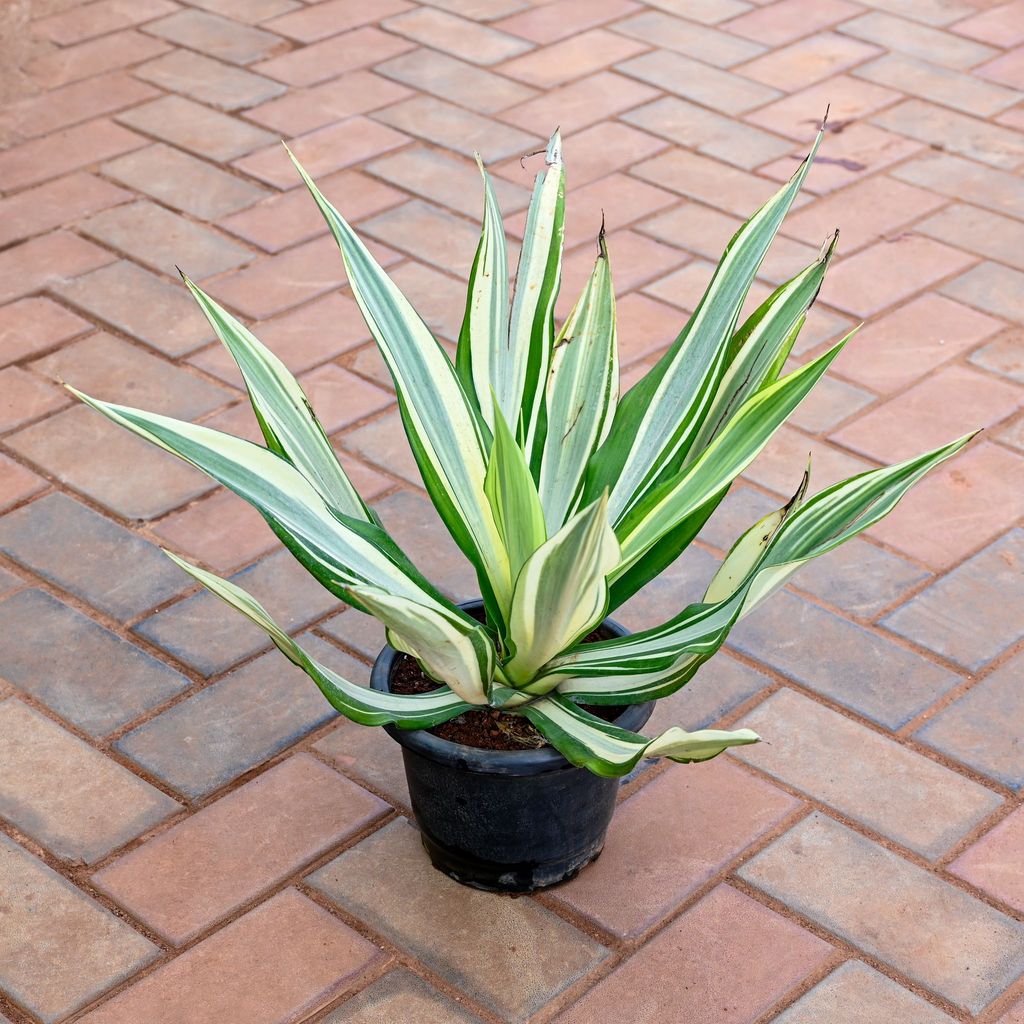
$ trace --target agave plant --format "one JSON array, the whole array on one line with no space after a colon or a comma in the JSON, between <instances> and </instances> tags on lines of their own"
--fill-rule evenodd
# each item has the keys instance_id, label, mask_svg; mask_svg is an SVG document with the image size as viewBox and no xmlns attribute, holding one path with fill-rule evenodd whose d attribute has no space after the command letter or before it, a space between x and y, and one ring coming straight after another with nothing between
<instances>
[{"instance_id":1,"label":"agave plant","mask_svg":"<svg viewBox=\"0 0 1024 1024\"><path fill-rule=\"evenodd\" d=\"M783 376L783 368L835 251L834 237L816 261L774 291L741 325L739 315L758 267L803 181L822 135L795 174L732 238L694 314L650 372L619 400L614 292L603 230L593 273L558 333L553 312L560 285L565 178L558 132L550 140L530 205L514 292L510 290L505 236L496 196L485 169L483 225L454 363L349 225L295 162L341 250L350 288L394 380L402 421L426 489L446 527L475 569L487 616L479 622L430 585L355 491L295 378L243 325L186 278L187 285L240 368L266 447L201 426L75 394L110 419L197 467L255 506L291 553L332 595L384 623L390 644L411 656L439 688L408 696L365 689L314 660L242 588L171 554L184 570L263 629L287 658L307 672L338 712L361 724L422 730L484 705L527 718L569 761L604 776L624 775L644 756L703 762L733 745L758 741L751 731L669 729L653 739L625 731L580 706L623 705L664 697L681 688L722 645L735 623L786 582L801 565L852 538L886 515L921 476L965 445L967 437L897 465L865 472L808 497L806 472L791 500L739 537L698 603L668 612L665 623L626 637L583 643L604 618L674 561L693 540L731 486L830 366L849 338Z\"/></svg>"}]
</instances>

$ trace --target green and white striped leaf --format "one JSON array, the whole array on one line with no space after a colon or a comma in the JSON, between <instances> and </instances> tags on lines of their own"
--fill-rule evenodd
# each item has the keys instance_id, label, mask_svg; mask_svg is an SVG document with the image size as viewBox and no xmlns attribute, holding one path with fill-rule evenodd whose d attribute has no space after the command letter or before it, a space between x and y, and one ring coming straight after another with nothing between
<instances>
[{"instance_id":1,"label":"green and white striped leaf","mask_svg":"<svg viewBox=\"0 0 1024 1024\"><path fill-rule=\"evenodd\" d=\"M362 725L378 725L393 724L404 729L428 728L443 723L470 709L471 705L447 688L420 695L403 695L381 692L353 683L309 656L271 617L259 602L237 585L204 570L169 552L164 552L178 565L216 596L240 612L262 629L286 657L310 676L332 706L341 714Z\"/></svg>"},{"instance_id":2,"label":"green and white striped leaf","mask_svg":"<svg viewBox=\"0 0 1024 1024\"><path fill-rule=\"evenodd\" d=\"M543 511L535 482L526 463L525 455L512 434L500 409L496 405L493 409L494 435L484 487L498 530L506 549L512 581L516 580L523 566L531 556L547 539Z\"/></svg>"},{"instance_id":3,"label":"green and white striped leaf","mask_svg":"<svg viewBox=\"0 0 1024 1024\"><path fill-rule=\"evenodd\" d=\"M538 669L558 653L584 637L604 619L606 613L608 592L606 577L619 560L619 547L607 518L607 497L603 496L578 513L557 533L534 553L524 566L516 583L509 623L509 642L514 655L503 667L504 676L515 685L535 693L527 686Z\"/></svg>"},{"instance_id":4,"label":"green and white striped leaf","mask_svg":"<svg viewBox=\"0 0 1024 1024\"><path fill-rule=\"evenodd\" d=\"M679 470L705 420L728 364L729 346L745 298L769 246L797 194L822 138L820 132L809 154L789 182L740 228L731 240L696 311L668 351L646 376L620 400L609 436L590 461L584 501L609 488L609 513L616 527L644 497Z\"/></svg>"},{"instance_id":5,"label":"green and white striped leaf","mask_svg":"<svg viewBox=\"0 0 1024 1024\"><path fill-rule=\"evenodd\" d=\"M758 735L749 729L730 731L707 729L689 733L678 727L670 728L653 739L625 730L588 713L561 695L552 695L525 706L519 710L563 756L573 764L605 777L618 777L628 774L642 758L665 757L676 762L689 763L710 760L730 747L751 744L760 741Z\"/></svg>"},{"instance_id":6,"label":"green and white striped leaf","mask_svg":"<svg viewBox=\"0 0 1024 1024\"><path fill-rule=\"evenodd\" d=\"M536 473L543 448L544 430L544 393L554 336L554 310L561 279L561 259L564 230L564 202L565 180L562 159L560 133L556 130L549 141L545 155L547 170L538 175L529 209L519 260L506 349L493 376L498 404L523 447L532 471Z\"/></svg>"},{"instance_id":7,"label":"green and white striped leaf","mask_svg":"<svg viewBox=\"0 0 1024 1024\"><path fill-rule=\"evenodd\" d=\"M735 543L718 569L707 589L703 599L705 603L717 603L734 595L748 578L750 574L761 561L771 542L789 515L799 508L805 497L810 478L809 465L796 492L787 504L763 517L744 533Z\"/></svg>"},{"instance_id":8,"label":"green and white striped leaf","mask_svg":"<svg viewBox=\"0 0 1024 1024\"><path fill-rule=\"evenodd\" d=\"M474 405L469 401L451 360L400 290L396 287L338 211L324 197L296 159L291 156L339 245L352 291L394 381L403 423L426 489L457 544L476 567L484 599L494 620L502 622L501 609L508 608L512 583L505 551L484 492L487 456L485 428Z\"/></svg>"},{"instance_id":9,"label":"green and white striped leaf","mask_svg":"<svg viewBox=\"0 0 1024 1024\"><path fill-rule=\"evenodd\" d=\"M375 521L342 468L303 390L285 365L256 338L249 330L191 281L185 274L182 278L216 333L235 361L244 379L254 411L269 449L285 458L309 480L330 506L347 515L369 521Z\"/></svg>"},{"instance_id":10,"label":"green and white striped leaf","mask_svg":"<svg viewBox=\"0 0 1024 1024\"><path fill-rule=\"evenodd\" d=\"M556 341L546 391L546 433L539 479L539 491L549 532L555 532L577 508L589 459L609 433L617 400L619 376L616 339L615 300L603 226L598 241L599 251L593 271L582 294L564 324Z\"/></svg>"},{"instance_id":11,"label":"green and white striped leaf","mask_svg":"<svg viewBox=\"0 0 1024 1024\"><path fill-rule=\"evenodd\" d=\"M755 574L743 605L741 617L749 613L780 587L807 561L824 554L867 529L892 511L908 490L929 471L961 450L976 435L972 432L950 443L898 464L864 472L823 490L801 505L781 526L769 546L768 557Z\"/></svg>"},{"instance_id":12,"label":"green and white striped leaf","mask_svg":"<svg viewBox=\"0 0 1024 1024\"><path fill-rule=\"evenodd\" d=\"M472 705L486 705L496 662L496 650L485 628L462 615L455 615L434 609L402 597L396 597L376 587L358 586L351 588L359 604L386 626L390 645L412 656L431 677L449 686L461 699Z\"/></svg>"},{"instance_id":13,"label":"green and white striped leaf","mask_svg":"<svg viewBox=\"0 0 1024 1024\"><path fill-rule=\"evenodd\" d=\"M732 626L790 578L801 566L859 534L885 516L923 475L958 452L970 439L972 434L898 465L868 471L833 486L803 501L803 485L789 504L744 534L713 581L702 604L692 605L662 625L627 637L581 646L551 661L537 681L559 674L565 677L558 685L559 692L591 704L618 704L644 701L667 695L690 679L697 668L723 644ZM774 527L766 544L760 539Z\"/></svg>"},{"instance_id":14,"label":"green and white striped leaf","mask_svg":"<svg viewBox=\"0 0 1024 1024\"><path fill-rule=\"evenodd\" d=\"M477 161L484 182L484 210L481 236L470 274L466 308L457 347L456 367L466 393L474 399L485 423L493 430L492 393L497 387L508 344L509 314L509 277L506 241L503 222L491 180L478 156Z\"/></svg>"},{"instance_id":15,"label":"green and white striped leaf","mask_svg":"<svg viewBox=\"0 0 1024 1024\"><path fill-rule=\"evenodd\" d=\"M283 457L250 442L206 427L94 399L67 385L69 391L114 422L198 468L252 504L305 568L328 590L344 601L348 588L365 582L439 610L462 614L430 585L380 527L333 511L313 485Z\"/></svg>"},{"instance_id":16,"label":"green and white striped leaf","mask_svg":"<svg viewBox=\"0 0 1024 1024\"><path fill-rule=\"evenodd\" d=\"M626 516L616 530L622 547L623 561L613 574L613 579L620 575L687 517L715 496L748 466L826 371L851 336L853 332L826 353L758 392L746 401L696 460L652 492Z\"/></svg>"},{"instance_id":17,"label":"green and white striped leaf","mask_svg":"<svg viewBox=\"0 0 1024 1024\"><path fill-rule=\"evenodd\" d=\"M809 310L819 292L835 248L838 236L837 232L816 261L774 291L748 319L732 341L738 348L729 364L685 462L689 462L698 456L748 398L754 395L763 385L774 381L786 360Z\"/></svg>"}]
</instances>

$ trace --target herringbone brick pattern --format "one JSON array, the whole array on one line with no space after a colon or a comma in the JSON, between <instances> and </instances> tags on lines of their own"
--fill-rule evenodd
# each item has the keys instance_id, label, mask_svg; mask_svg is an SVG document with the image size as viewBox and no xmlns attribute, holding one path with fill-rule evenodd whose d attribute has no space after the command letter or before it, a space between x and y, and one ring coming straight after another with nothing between
<instances>
[{"instance_id":1,"label":"herringbone brick pattern","mask_svg":"<svg viewBox=\"0 0 1024 1024\"><path fill-rule=\"evenodd\" d=\"M0 857L0 1022L218 1024L687 1021L691 1024L1024 1021L1024 253L1024 3L992 0L11 0L0 12ZM810 450L818 486L983 426L986 434L922 485L888 521L810 570L736 632L726 652L658 710L654 725L751 724L770 741L703 766L650 768L627 785L604 857L573 883L541 897L509 900L464 890L429 869L411 826L398 750L385 734L337 720L312 686L234 614L194 588L156 549L162 544L242 581L327 662L361 680L383 637L310 583L247 505L65 398L59 379L105 397L257 436L238 376L174 276L175 261L249 322L302 379L350 473L404 548L452 596L472 597L472 576L434 517L401 434L391 384L347 290L340 260L277 142L283 135L445 341L457 336L480 203L473 149L492 165L513 244L521 237L538 146L557 123L565 135L569 190L563 315L586 276L603 213L618 287L623 376L632 383L675 335L733 230L797 165L828 103L832 113L823 152L754 289L754 301L810 260L835 226L840 254L796 350L803 361L860 321L866 325L821 387L746 474L690 553L623 611L628 626L659 622L693 599L734 536L790 492Z\"/></svg>"}]
</instances>

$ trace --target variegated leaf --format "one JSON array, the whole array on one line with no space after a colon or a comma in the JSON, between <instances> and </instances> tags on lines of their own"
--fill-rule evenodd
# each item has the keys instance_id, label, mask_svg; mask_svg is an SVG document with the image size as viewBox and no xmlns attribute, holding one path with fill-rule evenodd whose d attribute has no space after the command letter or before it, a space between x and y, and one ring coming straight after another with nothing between
<instances>
[{"instance_id":1,"label":"variegated leaf","mask_svg":"<svg viewBox=\"0 0 1024 1024\"><path fill-rule=\"evenodd\" d=\"M590 461L584 498L592 497L608 488L610 516L616 527L649 493L679 470L696 437L728 365L729 345L745 298L769 246L799 190L823 136L819 133L810 153L787 184L741 227L731 240L698 307L665 356L620 400L609 436Z\"/></svg>"},{"instance_id":2,"label":"variegated leaf","mask_svg":"<svg viewBox=\"0 0 1024 1024\"><path fill-rule=\"evenodd\" d=\"M259 602L237 585L202 569L169 552L164 552L177 564L216 596L243 614L266 633L286 658L307 673L335 709L358 724L369 725L393 724L404 729L430 728L453 718L473 707L447 687L425 694L415 695L400 695L376 691L353 683L309 656L271 617Z\"/></svg>"},{"instance_id":3,"label":"variegated leaf","mask_svg":"<svg viewBox=\"0 0 1024 1024\"><path fill-rule=\"evenodd\" d=\"M466 308L457 347L456 368L467 394L473 397L485 423L493 430L493 392L499 385L504 361L507 357L509 321L509 275L506 240L502 218L491 180L478 156L477 160L484 184L484 211L481 235L470 275Z\"/></svg>"},{"instance_id":4,"label":"variegated leaf","mask_svg":"<svg viewBox=\"0 0 1024 1024\"><path fill-rule=\"evenodd\" d=\"M349 587L366 582L440 610L462 614L427 582L379 526L332 511L315 487L283 457L250 442L203 426L94 399L68 386L70 392L117 424L186 461L251 503L295 556L324 587L343 600Z\"/></svg>"},{"instance_id":5,"label":"variegated leaf","mask_svg":"<svg viewBox=\"0 0 1024 1024\"><path fill-rule=\"evenodd\" d=\"M555 532L577 508L589 459L605 438L610 428L617 400L619 375L616 338L615 301L606 242L602 226L598 244L599 250L593 271L583 292L564 324L556 341L546 391L546 433L539 479L539 491L549 532Z\"/></svg>"},{"instance_id":6,"label":"variegated leaf","mask_svg":"<svg viewBox=\"0 0 1024 1024\"><path fill-rule=\"evenodd\" d=\"M748 729L729 731L707 729L689 733L678 727L670 728L653 739L626 730L588 713L562 695L553 695L524 706L520 711L562 755L573 764L605 777L618 777L628 774L642 758L665 757L676 762L689 763L710 760L730 747L759 742L757 734Z\"/></svg>"},{"instance_id":7,"label":"variegated leaf","mask_svg":"<svg viewBox=\"0 0 1024 1024\"><path fill-rule=\"evenodd\" d=\"M503 667L504 674L513 684L534 692L528 684L538 669L560 651L571 646L597 626L605 617L607 605L607 575L618 562L619 547L607 518L607 497L603 496L567 522L558 532L534 553L524 566L516 583L509 626L509 642L514 655Z\"/></svg>"},{"instance_id":8,"label":"variegated leaf","mask_svg":"<svg viewBox=\"0 0 1024 1024\"><path fill-rule=\"evenodd\" d=\"M355 490L337 457L303 390L284 364L246 328L183 274L183 279L216 333L235 361L245 382L253 408L268 447L294 465L313 485L331 506L344 514L369 521L376 521Z\"/></svg>"},{"instance_id":9,"label":"variegated leaf","mask_svg":"<svg viewBox=\"0 0 1024 1024\"><path fill-rule=\"evenodd\" d=\"M549 141L545 155L547 170L538 176L528 214L518 266L510 320L507 348L493 377L498 404L523 447L532 471L536 473L543 448L544 430L544 393L554 336L554 309L561 280L561 261L564 227L564 196L565 184L560 135L557 129Z\"/></svg>"},{"instance_id":10,"label":"variegated leaf","mask_svg":"<svg viewBox=\"0 0 1024 1024\"><path fill-rule=\"evenodd\" d=\"M447 685L467 703L475 705L486 704L496 661L496 653L492 641L481 624L466 620L466 616L449 614L401 597L397 597L375 587L359 586L351 588L358 603L386 626L390 645L412 656L431 677Z\"/></svg>"},{"instance_id":11,"label":"variegated leaf","mask_svg":"<svg viewBox=\"0 0 1024 1024\"><path fill-rule=\"evenodd\" d=\"M500 409L496 405L493 409L494 435L484 487L497 526L505 546L512 580L516 581L523 566L531 556L547 539L543 511L537 489L523 453L504 418Z\"/></svg>"},{"instance_id":12,"label":"variegated leaf","mask_svg":"<svg viewBox=\"0 0 1024 1024\"><path fill-rule=\"evenodd\" d=\"M484 599L495 621L502 622L502 609L508 607L512 583L505 551L484 492L487 455L485 428L474 405L468 399L451 360L397 286L390 279L343 217L324 197L296 159L291 156L339 245L352 291L394 381L403 423L427 491L454 539L476 568Z\"/></svg>"},{"instance_id":13,"label":"variegated leaf","mask_svg":"<svg viewBox=\"0 0 1024 1024\"><path fill-rule=\"evenodd\" d=\"M749 398L696 460L652 492L627 515L616 530L622 549L623 561L613 574L613 579L620 575L678 525L717 494L746 468L826 371L849 339L852 333L827 352Z\"/></svg>"}]
</instances>

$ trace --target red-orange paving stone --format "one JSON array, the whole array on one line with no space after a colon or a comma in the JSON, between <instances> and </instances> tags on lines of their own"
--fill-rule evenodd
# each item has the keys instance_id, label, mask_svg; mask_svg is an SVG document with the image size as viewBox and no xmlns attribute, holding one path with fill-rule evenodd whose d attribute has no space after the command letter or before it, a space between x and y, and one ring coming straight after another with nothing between
<instances>
[{"instance_id":1,"label":"red-orange paving stone","mask_svg":"<svg viewBox=\"0 0 1024 1024\"><path fill-rule=\"evenodd\" d=\"M306 754L296 755L112 863L93 877L96 885L177 946L266 890L324 851L389 811L385 803Z\"/></svg>"},{"instance_id":2,"label":"red-orange paving stone","mask_svg":"<svg viewBox=\"0 0 1024 1024\"><path fill-rule=\"evenodd\" d=\"M69 232L57 231L0 251L0 303L4 303L111 263L117 259L115 255Z\"/></svg>"},{"instance_id":3,"label":"red-orange paving stone","mask_svg":"<svg viewBox=\"0 0 1024 1024\"><path fill-rule=\"evenodd\" d=\"M111 158L146 145L147 139L106 119L98 119L17 145L0 153L0 190L12 190L48 180L73 170Z\"/></svg>"},{"instance_id":4,"label":"red-orange paving stone","mask_svg":"<svg viewBox=\"0 0 1024 1024\"><path fill-rule=\"evenodd\" d=\"M887 394L902 389L930 371L957 357L1000 330L1001 322L985 314L929 291L875 320L860 329L833 364L834 371L881 394Z\"/></svg>"},{"instance_id":5,"label":"red-orange paving stone","mask_svg":"<svg viewBox=\"0 0 1024 1024\"><path fill-rule=\"evenodd\" d=\"M834 265L830 272L822 294L823 300L841 310L863 317L877 313L966 268L976 261L975 257L939 242L913 235L899 235L884 240Z\"/></svg>"},{"instance_id":6,"label":"red-orange paving stone","mask_svg":"<svg viewBox=\"0 0 1024 1024\"><path fill-rule=\"evenodd\" d=\"M0 364L16 362L80 335L91 328L88 322L46 298L34 297L21 299L0 308Z\"/></svg>"},{"instance_id":7,"label":"red-orange paving stone","mask_svg":"<svg viewBox=\"0 0 1024 1024\"><path fill-rule=\"evenodd\" d=\"M47 482L32 471L4 455L0 454L0 509L9 507L42 490L47 486Z\"/></svg>"},{"instance_id":8,"label":"red-orange paving stone","mask_svg":"<svg viewBox=\"0 0 1024 1024\"><path fill-rule=\"evenodd\" d=\"M79 218L131 199L130 194L93 175L82 173L73 173L67 176L12 195L0 201L0 244L5 244L65 225Z\"/></svg>"},{"instance_id":9,"label":"red-orange paving stone","mask_svg":"<svg viewBox=\"0 0 1024 1024\"><path fill-rule=\"evenodd\" d=\"M277 540L260 514L249 504L224 488L162 520L153 529L160 540L176 551L185 552L221 573L230 571L248 563L277 546Z\"/></svg>"},{"instance_id":10,"label":"red-orange paving stone","mask_svg":"<svg viewBox=\"0 0 1024 1024\"><path fill-rule=\"evenodd\" d=\"M272 253L327 233L328 229L322 215L306 188L298 186L283 194L273 196L246 210L220 220L219 226ZM322 193L336 205L351 224L406 199L404 195L360 171L345 170L320 179L317 184Z\"/></svg>"},{"instance_id":11,"label":"red-orange paving stone","mask_svg":"<svg viewBox=\"0 0 1024 1024\"><path fill-rule=\"evenodd\" d=\"M369 159L395 148L407 141L405 136L384 125L361 116L357 116L290 140L289 147L311 177L315 178ZM235 162L233 166L278 188L287 189L302 183L297 170L278 141Z\"/></svg>"},{"instance_id":12,"label":"red-orange paving stone","mask_svg":"<svg viewBox=\"0 0 1024 1024\"><path fill-rule=\"evenodd\" d=\"M122 72L114 72L71 84L12 105L0 112L0 129L6 137L30 138L47 134L157 97L159 93L150 86Z\"/></svg>"},{"instance_id":13,"label":"red-orange paving stone","mask_svg":"<svg viewBox=\"0 0 1024 1024\"><path fill-rule=\"evenodd\" d=\"M1024 394L1017 385L958 365L944 369L865 414L833 435L833 439L853 450L881 461L900 461L979 429L992 426L1007 418L1019 408Z\"/></svg>"},{"instance_id":14,"label":"red-orange paving stone","mask_svg":"<svg viewBox=\"0 0 1024 1024\"><path fill-rule=\"evenodd\" d=\"M557 1018L557 1024L594 1024L598 1021L628 1020L637 1024L651 1024L670 1019L686 1020L689 1024L719 1024L723 1021L751 1024L830 957L832 946L727 885L720 885L656 936L581 999Z\"/></svg>"},{"instance_id":15,"label":"red-orange paving stone","mask_svg":"<svg viewBox=\"0 0 1024 1024\"><path fill-rule=\"evenodd\" d=\"M1018 809L961 854L950 866L950 871L1018 911L1024 911L1024 810Z\"/></svg>"},{"instance_id":16,"label":"red-orange paving stone","mask_svg":"<svg viewBox=\"0 0 1024 1024\"><path fill-rule=\"evenodd\" d=\"M507 18L497 24L500 28L537 43L549 43L574 35L588 29L636 12L642 9L639 4L628 0L555 0Z\"/></svg>"},{"instance_id":17,"label":"red-orange paving stone","mask_svg":"<svg viewBox=\"0 0 1024 1024\"><path fill-rule=\"evenodd\" d=\"M365 969L384 956L375 946L293 889L287 889L152 973L105 1004L81 1018L87 1024L241 1024L287 1024L305 1018L343 993Z\"/></svg>"},{"instance_id":18,"label":"red-orange paving stone","mask_svg":"<svg viewBox=\"0 0 1024 1024\"><path fill-rule=\"evenodd\" d=\"M726 30L769 46L778 46L861 13L861 8L844 0L779 0L779 2L756 9L729 21L723 26Z\"/></svg>"},{"instance_id":19,"label":"red-orange paving stone","mask_svg":"<svg viewBox=\"0 0 1024 1024\"><path fill-rule=\"evenodd\" d=\"M0 432L11 430L27 422L38 419L66 405L69 399L64 392L20 367L10 366L0 372Z\"/></svg>"},{"instance_id":20,"label":"red-orange paving stone","mask_svg":"<svg viewBox=\"0 0 1024 1024\"><path fill-rule=\"evenodd\" d=\"M721 757L708 765L674 766L618 806L607 844L599 860L575 879L551 893L554 899L621 938L634 936L653 926L757 839L801 805L799 801Z\"/></svg>"}]
</instances>

